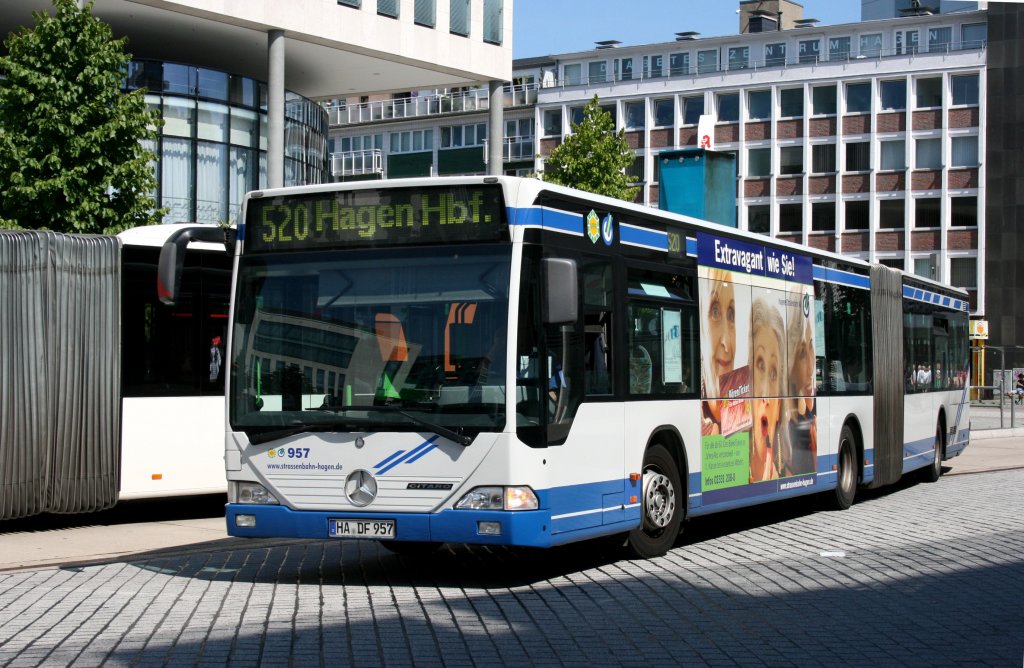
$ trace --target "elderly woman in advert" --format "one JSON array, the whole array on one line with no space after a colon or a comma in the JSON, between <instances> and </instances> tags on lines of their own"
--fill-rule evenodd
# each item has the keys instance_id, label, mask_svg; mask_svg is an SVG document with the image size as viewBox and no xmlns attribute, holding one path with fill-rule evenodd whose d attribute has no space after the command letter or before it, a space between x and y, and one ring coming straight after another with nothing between
<instances>
[{"instance_id":1,"label":"elderly woman in advert","mask_svg":"<svg viewBox=\"0 0 1024 668\"><path fill-rule=\"evenodd\" d=\"M813 473L816 469L816 450L815 369L816 359L813 320L813 296L809 293L791 293L787 313L787 359L789 366L787 400L787 416L790 451L782 453L780 473L785 476Z\"/></svg>"},{"instance_id":2,"label":"elderly woman in advert","mask_svg":"<svg viewBox=\"0 0 1024 668\"><path fill-rule=\"evenodd\" d=\"M784 377L786 344L782 316L777 308L773 308L767 295L754 297L751 309L750 347L752 378L752 415L753 421L750 440L750 483L779 478L779 461L784 431L781 427L782 397L786 384Z\"/></svg>"},{"instance_id":3,"label":"elderly woman in advert","mask_svg":"<svg viewBox=\"0 0 1024 668\"><path fill-rule=\"evenodd\" d=\"M734 369L736 358L736 292L730 272L718 269L710 269L705 279L701 281L702 299L701 306L703 310L700 320L704 344L702 351L702 397L712 400L703 401L702 435L721 434L721 401L715 400L722 396L720 381L723 376Z\"/></svg>"}]
</instances>

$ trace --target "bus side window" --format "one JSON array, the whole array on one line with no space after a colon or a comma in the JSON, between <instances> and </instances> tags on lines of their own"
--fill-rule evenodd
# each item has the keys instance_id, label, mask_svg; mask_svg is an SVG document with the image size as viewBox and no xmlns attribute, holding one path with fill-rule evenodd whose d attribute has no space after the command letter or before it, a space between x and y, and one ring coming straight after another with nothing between
<instances>
[{"instance_id":1,"label":"bus side window","mask_svg":"<svg viewBox=\"0 0 1024 668\"><path fill-rule=\"evenodd\" d=\"M606 312L586 313L585 318L585 366L586 392L590 395L604 395L611 394L610 351L610 314Z\"/></svg>"}]
</instances>

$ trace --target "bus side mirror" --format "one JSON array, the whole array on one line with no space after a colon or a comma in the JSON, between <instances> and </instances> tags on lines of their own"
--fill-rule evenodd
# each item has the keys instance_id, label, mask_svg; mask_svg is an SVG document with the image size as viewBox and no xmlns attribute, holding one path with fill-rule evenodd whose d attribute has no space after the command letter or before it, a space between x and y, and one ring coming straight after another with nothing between
<instances>
[{"instance_id":1,"label":"bus side mirror","mask_svg":"<svg viewBox=\"0 0 1024 668\"><path fill-rule=\"evenodd\" d=\"M560 258L543 258L542 266L545 294L543 319L545 324L566 324L574 322L578 319L578 283L576 262L572 259Z\"/></svg>"},{"instance_id":2,"label":"bus side mirror","mask_svg":"<svg viewBox=\"0 0 1024 668\"><path fill-rule=\"evenodd\" d=\"M157 293L161 302L167 305L172 305L177 301L188 242L193 240L227 245L228 239L226 230L218 226L206 225L197 225L192 227L183 228L169 237L161 249L158 267L157 282ZM234 233L231 233L232 247Z\"/></svg>"}]
</instances>

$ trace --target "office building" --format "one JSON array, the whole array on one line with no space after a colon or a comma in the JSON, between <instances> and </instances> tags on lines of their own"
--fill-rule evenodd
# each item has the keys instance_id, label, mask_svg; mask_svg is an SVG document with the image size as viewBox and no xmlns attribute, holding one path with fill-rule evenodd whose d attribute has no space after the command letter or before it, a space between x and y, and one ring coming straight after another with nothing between
<instances>
[{"instance_id":1,"label":"office building","mask_svg":"<svg viewBox=\"0 0 1024 668\"><path fill-rule=\"evenodd\" d=\"M500 82L511 78L511 0L290 0L286 2L223 2L219 0L94 0L91 13L110 25L116 37L126 37L133 60L126 78L126 88L147 88L146 100L165 120L158 139L149 146L157 157L158 205L169 210L164 222L195 221L213 223L236 220L242 195L249 189L329 181L328 114L318 100L355 91L369 93L405 88L478 85L500 90ZM0 4L0 36L33 23L32 11L52 11L51 0L21 0Z\"/></svg>"}]
</instances>

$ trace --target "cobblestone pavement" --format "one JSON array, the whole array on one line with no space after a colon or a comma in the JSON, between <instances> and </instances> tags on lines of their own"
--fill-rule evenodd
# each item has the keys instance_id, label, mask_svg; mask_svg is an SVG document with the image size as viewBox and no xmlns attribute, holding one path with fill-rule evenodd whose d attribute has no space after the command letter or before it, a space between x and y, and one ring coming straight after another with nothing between
<instances>
[{"instance_id":1,"label":"cobblestone pavement","mask_svg":"<svg viewBox=\"0 0 1024 668\"><path fill-rule=\"evenodd\" d=\"M938 484L904 484L878 492L861 492L857 505L845 512L816 511L806 499L693 520L678 546L664 557L647 561L619 561L608 548L591 544L546 551L452 547L431 558L394 557L375 543L315 541L233 542L228 550L180 552L127 562L0 574L0 665L222 665L370 666L619 665L966 665L1020 666L1024 651L1024 469L943 478Z\"/></svg>"}]
</instances>

